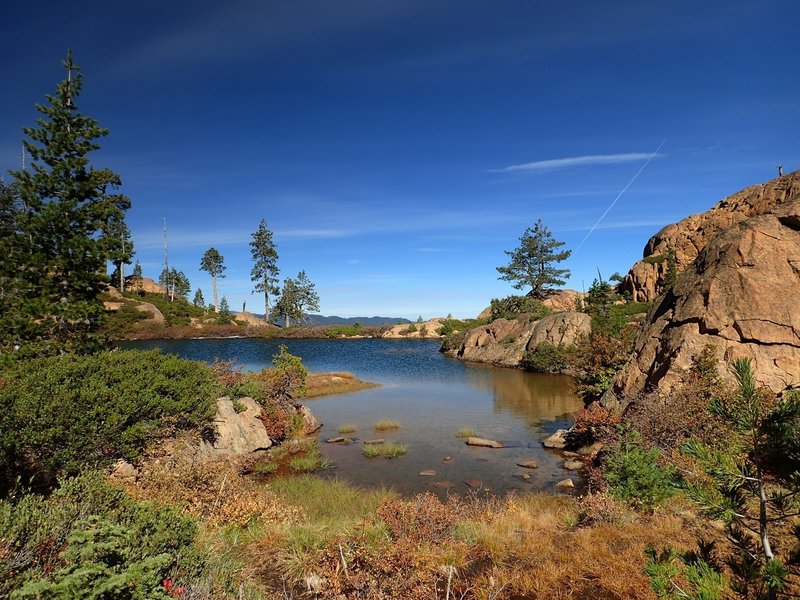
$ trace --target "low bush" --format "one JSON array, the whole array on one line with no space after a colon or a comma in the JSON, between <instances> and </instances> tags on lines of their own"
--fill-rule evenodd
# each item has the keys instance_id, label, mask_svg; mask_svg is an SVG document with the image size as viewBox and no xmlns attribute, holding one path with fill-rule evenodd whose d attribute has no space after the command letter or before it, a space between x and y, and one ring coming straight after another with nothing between
<instances>
[{"instance_id":1,"label":"low bush","mask_svg":"<svg viewBox=\"0 0 800 600\"><path fill-rule=\"evenodd\" d=\"M374 430L379 431L387 431L401 428L401 424L397 421L385 419L375 422L373 425Z\"/></svg>"},{"instance_id":2,"label":"low bush","mask_svg":"<svg viewBox=\"0 0 800 600\"><path fill-rule=\"evenodd\" d=\"M490 304L491 310L491 320L493 321L500 318L513 319L523 314L528 314L532 315L532 320L537 320L547 316L551 312L541 301L528 296L517 296L513 295L500 299L492 299Z\"/></svg>"},{"instance_id":3,"label":"low bush","mask_svg":"<svg viewBox=\"0 0 800 600\"><path fill-rule=\"evenodd\" d=\"M122 490L108 486L100 472L88 472L78 477L66 479L49 498L30 493L17 500L0 500L0 596L18 599L90 597L96 598L167 599L171 597L163 585L166 579L189 592L192 583L203 571L205 558L192 546L198 531L195 523L176 509L157 504L131 500Z\"/></svg>"},{"instance_id":4,"label":"low bush","mask_svg":"<svg viewBox=\"0 0 800 600\"><path fill-rule=\"evenodd\" d=\"M40 488L52 485L57 477L77 473L84 469L106 465L119 458L134 461L148 444L182 429L201 429L212 421L220 388L209 369L202 364L154 351L108 351L88 356L65 355L19 362L0 373L0 406L0 490L7 489L15 476Z\"/></svg>"},{"instance_id":5,"label":"low bush","mask_svg":"<svg viewBox=\"0 0 800 600\"><path fill-rule=\"evenodd\" d=\"M617 447L611 450L606 458L605 475L611 496L625 501L635 507L651 509L665 500L675 494L678 481L674 467L670 465L664 466L660 464L661 451L657 448L644 448L639 434L629 430L624 436Z\"/></svg>"},{"instance_id":6,"label":"low bush","mask_svg":"<svg viewBox=\"0 0 800 600\"><path fill-rule=\"evenodd\" d=\"M562 346L557 345L547 341L542 341L534 350L525 352L521 361L521 366L527 370L543 373L557 373L562 371L568 367L568 358L569 350Z\"/></svg>"}]
</instances>

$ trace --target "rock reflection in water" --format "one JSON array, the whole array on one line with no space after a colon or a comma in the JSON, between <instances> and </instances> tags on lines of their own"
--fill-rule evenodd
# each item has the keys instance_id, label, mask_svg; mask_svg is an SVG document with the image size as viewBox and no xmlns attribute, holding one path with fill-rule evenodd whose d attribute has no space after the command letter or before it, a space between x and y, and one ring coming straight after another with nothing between
<instances>
[{"instance_id":1,"label":"rock reflection in water","mask_svg":"<svg viewBox=\"0 0 800 600\"><path fill-rule=\"evenodd\" d=\"M553 421L583 408L583 403L573 390L573 380L565 375L535 374L513 369L471 364L467 374L468 382L475 388L493 392L494 411L498 413L509 412L515 416L524 419L529 426L539 425L544 421Z\"/></svg>"}]
</instances>

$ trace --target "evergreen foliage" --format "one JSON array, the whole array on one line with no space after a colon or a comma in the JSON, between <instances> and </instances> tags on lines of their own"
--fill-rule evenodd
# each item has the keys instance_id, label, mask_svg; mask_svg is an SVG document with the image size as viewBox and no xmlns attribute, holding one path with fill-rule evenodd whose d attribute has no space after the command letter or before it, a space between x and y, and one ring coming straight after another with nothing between
<instances>
[{"instance_id":1,"label":"evergreen foliage","mask_svg":"<svg viewBox=\"0 0 800 600\"><path fill-rule=\"evenodd\" d=\"M691 482L687 486L689 494L708 514L725 522L731 539L739 550L739 555L730 562L735 576L734 589L748 597L775 599L791 577L800 577L800 556L785 553L781 561L774 551L772 535L777 527L794 524L796 541L800 544L800 530L795 521L800 512L800 394L793 392L779 398L767 390L758 388L750 360L743 358L733 361L732 368L738 384L736 392L732 396L715 398L709 409L731 428L731 434L722 447L716 448L693 441L686 445L685 452L703 466L709 477Z\"/></svg>"},{"instance_id":2,"label":"evergreen foliage","mask_svg":"<svg viewBox=\"0 0 800 600\"><path fill-rule=\"evenodd\" d=\"M491 321L502 318L507 319L514 319L523 314L529 314L533 320L538 320L550 314L550 310L539 300L530 296L518 296L512 295L501 299L492 299L490 304L491 312Z\"/></svg>"},{"instance_id":3,"label":"evergreen foliage","mask_svg":"<svg viewBox=\"0 0 800 600\"><path fill-rule=\"evenodd\" d=\"M143 274L141 265L139 261L137 260L132 273L131 278L131 284L134 292L141 292L143 281Z\"/></svg>"},{"instance_id":4,"label":"evergreen foliage","mask_svg":"<svg viewBox=\"0 0 800 600\"><path fill-rule=\"evenodd\" d=\"M171 598L163 584L180 572L181 583L197 578L205 567L203 556L192 547L199 528L177 509L162 505L131 500L121 489L108 486L103 472L91 471L76 477L62 480L58 489L48 497L32 494L0 501L0 537L3 541L4 556L0 563L0 597L17 599L54 598L89 598L166 599Z\"/></svg>"},{"instance_id":5,"label":"evergreen foliage","mask_svg":"<svg viewBox=\"0 0 800 600\"><path fill-rule=\"evenodd\" d=\"M539 218L532 229L528 227L520 239L521 245L513 251L504 251L510 258L509 265L496 268L500 275L499 280L512 281L515 289L530 287L529 295L539 299L544 298L553 286L565 285L564 278L570 275L570 270L556 268L556 264L565 260L571 255L571 250L556 251L566 243L555 240Z\"/></svg>"},{"instance_id":6,"label":"evergreen foliage","mask_svg":"<svg viewBox=\"0 0 800 600\"><path fill-rule=\"evenodd\" d=\"M220 311L220 306L218 301L217 278L224 278L224 272L226 269L222 255L212 246L206 251L201 259L200 269L209 273L212 278L212 284L213 302L216 313Z\"/></svg>"},{"instance_id":7,"label":"evergreen foliage","mask_svg":"<svg viewBox=\"0 0 800 600\"><path fill-rule=\"evenodd\" d=\"M223 296L220 302L217 319L216 320L217 324L227 324L232 322L233 320L228 301L226 297L227 296Z\"/></svg>"},{"instance_id":8,"label":"evergreen foliage","mask_svg":"<svg viewBox=\"0 0 800 600\"><path fill-rule=\"evenodd\" d=\"M281 290L277 287L279 270L277 264L278 256L276 246L273 240L273 233L266 227L266 221L262 219L256 232L252 233L251 254L254 263L251 273L251 280L256 283L253 291L263 293L265 301L265 321L270 322L270 296L279 294Z\"/></svg>"},{"instance_id":9,"label":"evergreen foliage","mask_svg":"<svg viewBox=\"0 0 800 600\"><path fill-rule=\"evenodd\" d=\"M205 300L202 291L199 287L195 293L193 301L194 306L200 308L205 308Z\"/></svg>"},{"instance_id":10,"label":"evergreen foliage","mask_svg":"<svg viewBox=\"0 0 800 600\"><path fill-rule=\"evenodd\" d=\"M70 51L63 63L68 75L57 87L54 94L46 96L47 103L35 105L41 115L36 126L22 129L29 138L23 143L32 160L31 170L13 171L12 191L4 187L0 192L4 232L0 271L3 286L0 295L0 343L4 353L18 347L17 357L44 355L67 351L85 351L99 345L98 331L104 310L98 296L106 284L105 268L107 259L125 262L127 253L117 253L119 237L126 234L122 219L131 201L114 191L120 184L120 176L107 169L96 169L91 166L87 154L99 148L96 140L108 134L93 118L80 114L76 101L82 86L82 78Z\"/></svg>"},{"instance_id":11,"label":"evergreen foliage","mask_svg":"<svg viewBox=\"0 0 800 600\"><path fill-rule=\"evenodd\" d=\"M32 478L37 487L48 486L59 476L74 474L88 467L106 466L118 458L134 460L149 442L173 434L176 429L194 429L202 427L213 417L218 386L209 369L203 365L154 351L106 351L88 356L56 356L16 362L0 373L3 384L0 388L0 490L8 488L18 476L27 482Z\"/></svg>"},{"instance_id":12,"label":"evergreen foliage","mask_svg":"<svg viewBox=\"0 0 800 600\"><path fill-rule=\"evenodd\" d=\"M299 272L296 279L286 278L280 297L275 307L275 312L285 320L285 326L289 327L291 320L296 324L303 323L304 315L310 312L320 310L319 304L320 300L314 285L303 270Z\"/></svg>"},{"instance_id":13,"label":"evergreen foliage","mask_svg":"<svg viewBox=\"0 0 800 600\"><path fill-rule=\"evenodd\" d=\"M182 299L186 300L191 290L191 285L187 276L181 271L173 268L168 272L163 269L159 276L159 282L167 291L167 295L170 301L174 301L176 297Z\"/></svg>"}]
</instances>

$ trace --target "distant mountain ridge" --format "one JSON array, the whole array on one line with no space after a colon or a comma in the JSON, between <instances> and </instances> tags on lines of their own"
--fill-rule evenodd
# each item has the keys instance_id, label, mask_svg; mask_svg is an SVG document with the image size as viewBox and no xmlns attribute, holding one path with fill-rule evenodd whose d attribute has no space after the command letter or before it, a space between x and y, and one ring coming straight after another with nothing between
<instances>
[{"instance_id":1,"label":"distant mountain ridge","mask_svg":"<svg viewBox=\"0 0 800 600\"><path fill-rule=\"evenodd\" d=\"M307 314L306 317L308 324L316 326L335 325L354 325L357 323L363 326L372 326L377 327L411 323L411 321L405 318L376 316L370 317L350 317L348 318L336 316L327 316L315 314ZM264 314L253 313L258 317L264 319Z\"/></svg>"}]
</instances>

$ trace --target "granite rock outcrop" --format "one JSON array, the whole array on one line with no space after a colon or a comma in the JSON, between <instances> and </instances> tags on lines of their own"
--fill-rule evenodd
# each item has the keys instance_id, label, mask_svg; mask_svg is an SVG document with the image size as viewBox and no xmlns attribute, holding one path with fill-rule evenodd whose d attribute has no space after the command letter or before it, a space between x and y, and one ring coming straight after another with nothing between
<instances>
[{"instance_id":1,"label":"granite rock outcrop","mask_svg":"<svg viewBox=\"0 0 800 600\"><path fill-rule=\"evenodd\" d=\"M760 384L777 393L800 386L800 313L796 300L800 295L800 202L781 205L770 213L739 221L716 235L698 254L677 279L676 284L656 302L639 332L632 357L615 377L611 391L603 398L606 404L622 404L633 395L654 390L666 392L679 384L695 358L708 345L715 346L719 372L726 377L732 377L727 366L733 358L746 357L751 359ZM797 171L787 184L795 189L800 178ZM743 203L745 191L732 197ZM762 210L763 206L754 206L752 210Z\"/></svg>"},{"instance_id":2,"label":"granite rock outcrop","mask_svg":"<svg viewBox=\"0 0 800 600\"><path fill-rule=\"evenodd\" d=\"M711 240L721 232L749 218L768 213L800 199L800 171L795 171L765 183L748 187L720 201L708 211L688 216L680 221L667 226L650 238L644 249L643 256L631 269L620 284L620 291L628 294L634 302L649 302L655 300L663 287L671 269L676 273L680 273L692 263Z\"/></svg>"}]
</instances>

